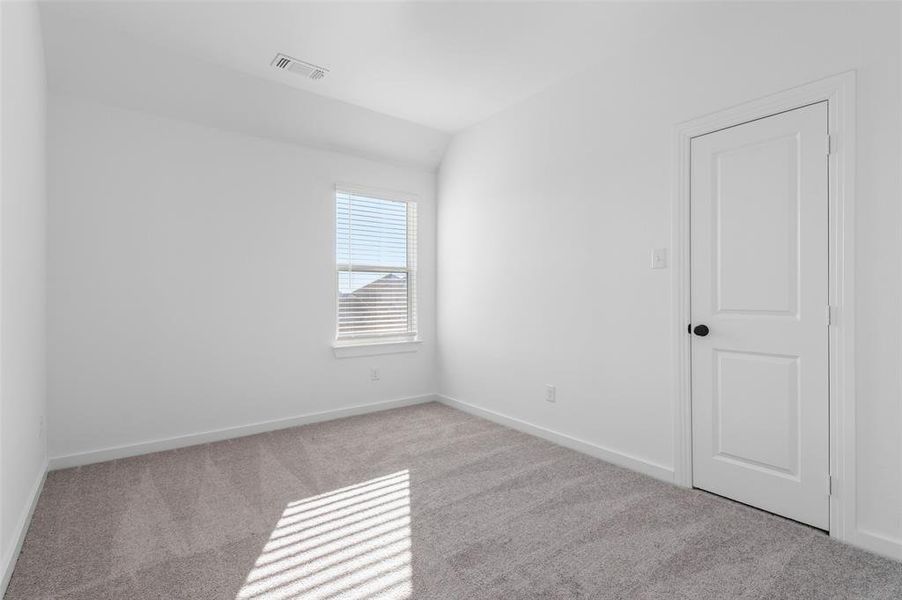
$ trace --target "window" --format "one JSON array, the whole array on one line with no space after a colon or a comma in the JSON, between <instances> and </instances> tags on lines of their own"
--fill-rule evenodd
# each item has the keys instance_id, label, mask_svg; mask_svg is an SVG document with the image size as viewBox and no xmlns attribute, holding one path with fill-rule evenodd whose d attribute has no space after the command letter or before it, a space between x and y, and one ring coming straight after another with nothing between
<instances>
[{"instance_id":1,"label":"window","mask_svg":"<svg viewBox=\"0 0 902 600\"><path fill-rule=\"evenodd\" d=\"M412 340L416 338L416 205L415 201L386 198L384 194L372 193L338 187L336 191L336 263L338 304L337 311L337 340L351 343L370 341Z\"/></svg>"}]
</instances>

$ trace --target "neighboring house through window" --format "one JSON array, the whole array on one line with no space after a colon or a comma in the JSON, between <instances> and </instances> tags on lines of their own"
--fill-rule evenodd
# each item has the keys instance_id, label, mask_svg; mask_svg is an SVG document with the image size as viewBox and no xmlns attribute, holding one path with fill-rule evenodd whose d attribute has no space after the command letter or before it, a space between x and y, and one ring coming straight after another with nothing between
<instances>
[{"instance_id":1,"label":"neighboring house through window","mask_svg":"<svg viewBox=\"0 0 902 600\"><path fill-rule=\"evenodd\" d=\"M337 340L350 342L413 340L417 337L416 299L416 202L396 195L338 186L336 190L336 257L338 305L337 310Z\"/></svg>"}]
</instances>

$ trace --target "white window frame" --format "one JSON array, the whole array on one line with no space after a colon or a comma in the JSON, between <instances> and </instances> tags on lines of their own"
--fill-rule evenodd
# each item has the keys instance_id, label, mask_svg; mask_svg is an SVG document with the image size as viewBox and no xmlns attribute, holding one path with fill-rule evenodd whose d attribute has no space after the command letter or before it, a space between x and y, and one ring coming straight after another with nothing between
<instances>
[{"instance_id":1,"label":"white window frame","mask_svg":"<svg viewBox=\"0 0 902 600\"><path fill-rule=\"evenodd\" d=\"M418 215L417 206L419 198L416 194L350 184L337 183L334 187L331 199L333 220L332 225L332 251L335 282L333 286L335 311L334 315L335 329L333 347L335 355L340 358L402 352L412 352L417 350L421 341L419 336L418 325ZM407 264L404 268L377 265L357 264L339 265L337 254L337 232L336 207L338 196L341 192L370 197L375 199L405 203L414 210L408 209L406 230L407 242ZM367 334L339 337L339 325L340 295L338 281L338 273L351 271L366 272L405 273L407 281L407 291L408 329L407 333Z\"/></svg>"}]
</instances>

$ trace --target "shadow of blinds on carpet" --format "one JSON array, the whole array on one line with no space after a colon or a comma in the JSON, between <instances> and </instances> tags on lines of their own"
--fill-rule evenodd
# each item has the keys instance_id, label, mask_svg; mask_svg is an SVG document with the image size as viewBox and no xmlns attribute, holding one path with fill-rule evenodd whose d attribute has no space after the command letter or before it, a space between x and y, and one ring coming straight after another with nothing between
<instances>
[{"instance_id":1,"label":"shadow of blinds on carpet","mask_svg":"<svg viewBox=\"0 0 902 600\"><path fill-rule=\"evenodd\" d=\"M409 471L405 470L288 504L236 598L242 600L358 600L369 599L404 600L412 597L411 526Z\"/></svg>"}]
</instances>

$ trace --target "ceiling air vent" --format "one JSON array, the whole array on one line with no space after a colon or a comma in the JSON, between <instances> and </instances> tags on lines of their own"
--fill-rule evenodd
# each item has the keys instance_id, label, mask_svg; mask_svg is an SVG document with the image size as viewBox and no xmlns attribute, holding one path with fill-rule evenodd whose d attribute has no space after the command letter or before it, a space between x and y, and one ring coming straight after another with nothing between
<instances>
[{"instance_id":1,"label":"ceiling air vent","mask_svg":"<svg viewBox=\"0 0 902 600\"><path fill-rule=\"evenodd\" d=\"M323 67L317 66L288 56L280 53L276 55L271 64L275 69L287 71L300 75L312 80L318 80L323 79L329 70Z\"/></svg>"}]
</instances>

